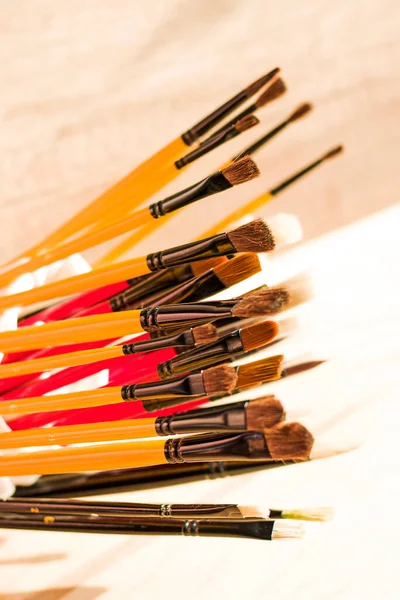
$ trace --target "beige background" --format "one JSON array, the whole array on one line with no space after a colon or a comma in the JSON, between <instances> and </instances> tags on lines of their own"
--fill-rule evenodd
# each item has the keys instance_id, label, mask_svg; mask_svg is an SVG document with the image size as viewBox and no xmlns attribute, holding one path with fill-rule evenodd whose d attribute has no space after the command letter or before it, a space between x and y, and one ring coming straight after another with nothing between
<instances>
[{"instance_id":1,"label":"beige background","mask_svg":"<svg viewBox=\"0 0 400 600\"><path fill-rule=\"evenodd\" d=\"M0 111L0 180L1 252L4 259L34 241L218 103L273 66L280 65L291 89L285 99L263 111L258 135L276 123L304 99L316 103L315 114L289 129L257 158L264 177L207 205L193 207L173 221L160 242L184 240L188 228L224 212L225 202L238 203L279 180L340 141L346 145L346 154L299 184L266 209L269 213L286 210L299 214L308 239L397 202L400 181L398 164L399 118L399 9L395 0L352 2L345 1L285 2L228 0L185 1L0 1ZM228 598L319 600L398 599L398 520L396 516L400 499L399 404L398 400L400 347L399 288L394 272L400 251L399 232L399 205L280 256L268 263L271 282L284 278L287 270L310 267L316 276L319 299L301 314L302 327L298 340L291 340L290 352L333 359L315 371L268 386L292 409L302 409L315 433L324 432L334 445L370 434L360 450L333 458L264 472L257 475L142 492L129 496L135 501L224 501L281 506L329 504L335 507L337 518L332 525L308 528L308 537L299 543L273 544L249 541L72 536L52 533L0 532L0 600L151 600L173 595L176 599ZM232 148L206 160L181 179L189 183L211 170ZM249 132L246 142L257 135Z\"/></svg>"},{"instance_id":2,"label":"beige background","mask_svg":"<svg viewBox=\"0 0 400 600\"><path fill-rule=\"evenodd\" d=\"M278 3L264 0L163 0L139 1L44 0L0 0L0 117L0 212L2 224L0 251L4 259L50 230L153 152L253 79L279 64L290 88L286 98L261 111L262 125L218 154L207 159L170 186L171 192L207 173L231 153L279 122L301 101L314 101L316 112L287 130L257 157L264 177L230 194L186 210L156 241L150 240L145 249L170 239L185 241L184 225L190 227L200 214L203 222L224 211L225 202L239 202L276 183L339 141L346 145L346 154L287 192L265 211L294 211L300 216L308 238L398 201L400 179L398 165L399 120L400 12L394 0L365 0L358 2L322 0L305 3L293 0Z\"/></svg>"}]
</instances>

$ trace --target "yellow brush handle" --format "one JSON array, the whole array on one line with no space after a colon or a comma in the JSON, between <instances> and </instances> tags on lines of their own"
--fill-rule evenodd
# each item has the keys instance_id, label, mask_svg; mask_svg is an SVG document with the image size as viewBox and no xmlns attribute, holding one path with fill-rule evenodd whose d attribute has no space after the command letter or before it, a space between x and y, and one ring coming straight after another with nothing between
<instances>
[{"instance_id":1,"label":"yellow brush handle","mask_svg":"<svg viewBox=\"0 0 400 600\"><path fill-rule=\"evenodd\" d=\"M130 334L143 332L140 323L140 310L132 310L116 313L95 315L52 322L39 326L24 327L13 331L0 332L0 352L12 352L43 348L50 346L55 346L80 343L121 337Z\"/></svg>"},{"instance_id":2,"label":"yellow brush handle","mask_svg":"<svg viewBox=\"0 0 400 600\"><path fill-rule=\"evenodd\" d=\"M19 276L30 271L32 272L40 268L64 259L71 255L75 254L96 246L144 225L148 221L153 220L148 208L146 208L136 212L128 218L111 223L110 226L102 230L84 235L77 239L56 248L46 253L33 257L29 263L13 268L1 274L0 275L0 288L7 285Z\"/></svg>"},{"instance_id":3,"label":"yellow brush handle","mask_svg":"<svg viewBox=\"0 0 400 600\"><path fill-rule=\"evenodd\" d=\"M39 412L45 412L57 410L66 410L99 406L123 402L121 395L121 387L108 387L106 388L77 392L70 394L57 394L49 396L42 396L19 399L1 402L1 414L4 416L29 414Z\"/></svg>"},{"instance_id":4,"label":"yellow brush handle","mask_svg":"<svg viewBox=\"0 0 400 600\"><path fill-rule=\"evenodd\" d=\"M215 224L210 228L202 233L197 239L201 239L209 237L225 231L229 231L229 227L240 219L257 210L264 204L275 198L270 192L266 192L254 199L246 203Z\"/></svg>"},{"instance_id":5,"label":"yellow brush handle","mask_svg":"<svg viewBox=\"0 0 400 600\"><path fill-rule=\"evenodd\" d=\"M0 450L24 447L34 447L54 445L67 445L85 443L95 443L153 437L157 437L157 433L155 427L155 419L146 419L126 420L96 423L90 423L75 425L54 427L50 428L37 428L19 431L13 431L0 433Z\"/></svg>"},{"instance_id":6,"label":"yellow brush handle","mask_svg":"<svg viewBox=\"0 0 400 600\"><path fill-rule=\"evenodd\" d=\"M5 265L11 267L22 259L27 258L32 258L40 253L46 252L63 243L71 237L87 227L92 227L93 223L100 219L104 219L106 213L110 210L114 212L118 208L119 198L125 198L124 203L129 200L130 210L134 210L148 197L154 192L147 189L147 183L149 176L153 182L156 178L154 171L167 165L172 165L188 148L180 137L173 141L140 165L120 181L105 192L98 198L85 207L77 214L46 238ZM176 168L171 168L172 173L176 172ZM154 191L159 188L158 183ZM134 194L136 189L138 193Z\"/></svg>"},{"instance_id":7,"label":"yellow brush handle","mask_svg":"<svg viewBox=\"0 0 400 600\"><path fill-rule=\"evenodd\" d=\"M29 291L14 294L0 298L0 311L16 306L25 306L36 303L59 298L82 292L122 281L126 279L131 279L151 272L146 263L146 256L143 256L93 270L91 272L78 275L61 280L57 282L47 284Z\"/></svg>"},{"instance_id":8,"label":"yellow brush handle","mask_svg":"<svg viewBox=\"0 0 400 600\"><path fill-rule=\"evenodd\" d=\"M168 464L164 452L165 440L147 440L146 441L124 442L96 445L89 447L71 447L54 450L47 450L39 452L26 452L16 455L0 456L0 476L39 475L99 470L107 470L143 467L164 464Z\"/></svg>"},{"instance_id":9,"label":"yellow brush handle","mask_svg":"<svg viewBox=\"0 0 400 600\"><path fill-rule=\"evenodd\" d=\"M86 350L57 355L5 364L0 366L0 379L42 372L48 370L71 367L89 364L122 356L121 346L98 348L91 350Z\"/></svg>"}]
</instances>

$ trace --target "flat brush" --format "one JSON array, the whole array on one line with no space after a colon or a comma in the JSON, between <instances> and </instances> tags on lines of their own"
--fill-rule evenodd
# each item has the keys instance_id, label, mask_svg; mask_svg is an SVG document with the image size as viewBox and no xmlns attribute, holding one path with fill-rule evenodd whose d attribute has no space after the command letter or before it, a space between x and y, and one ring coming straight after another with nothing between
<instances>
[{"instance_id":1,"label":"flat brush","mask_svg":"<svg viewBox=\"0 0 400 600\"><path fill-rule=\"evenodd\" d=\"M36 475L112 469L151 466L156 464L215 461L228 461L305 460L309 458L313 445L314 439L310 432L301 424L283 422L270 429L266 429L262 432L248 432L224 434L207 434L184 437L169 438L165 441L161 440L138 440L131 442L120 442L87 446L66 447L50 450L36 451L32 452L28 451L14 455L9 454L0 456L0 476Z\"/></svg>"},{"instance_id":2,"label":"flat brush","mask_svg":"<svg viewBox=\"0 0 400 600\"><path fill-rule=\"evenodd\" d=\"M122 518L127 517L145 516L183 518L218 518L239 519L258 518L274 520L279 519L285 519L311 521L322 521L333 520L333 510L327 507L304 508L287 510L266 508L259 506L243 506L235 504L182 504L168 503L158 504L123 502L85 501L81 500L59 500L47 498L13 498L0 502L0 514L41 515L82 516L89 517L93 515L116 517Z\"/></svg>"},{"instance_id":3,"label":"flat brush","mask_svg":"<svg viewBox=\"0 0 400 600\"><path fill-rule=\"evenodd\" d=\"M88 310L84 314L103 314L107 312L116 312L124 310L155 306L159 304L175 304L183 302L197 302L205 299L245 280L261 271L260 260L256 254L244 253L210 269L202 272L198 275L171 288L159 290L135 300L135 294L131 294L131 290L116 295L109 300Z\"/></svg>"},{"instance_id":4,"label":"flat brush","mask_svg":"<svg viewBox=\"0 0 400 600\"><path fill-rule=\"evenodd\" d=\"M231 361L245 353L261 348L270 342L278 333L278 325L273 321L266 321L241 328L225 336L203 346L201 351L190 350L158 365L157 371L160 378L163 379L184 373Z\"/></svg>"},{"instance_id":5,"label":"flat brush","mask_svg":"<svg viewBox=\"0 0 400 600\"><path fill-rule=\"evenodd\" d=\"M212 136L191 152L182 157L174 163L177 169L181 169L211 151L228 141L235 138L242 133L259 124L258 118L255 115L249 114L232 124L230 127L224 129L220 134Z\"/></svg>"},{"instance_id":6,"label":"flat brush","mask_svg":"<svg viewBox=\"0 0 400 600\"><path fill-rule=\"evenodd\" d=\"M150 339L103 348L74 352L8 364L0 365L0 379L42 372L48 370L83 365L130 355L145 353L168 348L192 348L199 344L208 344L218 339L217 330L213 324L205 324L177 333L155 339Z\"/></svg>"},{"instance_id":7,"label":"flat brush","mask_svg":"<svg viewBox=\"0 0 400 600\"><path fill-rule=\"evenodd\" d=\"M32 271L64 259L73 254L81 252L110 240L145 224L152 219L156 219L199 200L210 196L251 180L260 174L258 168L249 156L244 158L215 173L192 186L165 199L155 202L148 207L130 215L113 220L108 217L107 227L96 229L82 236L32 258L29 263L18 266L0 274L0 286L3 287L20 275L28 271Z\"/></svg>"},{"instance_id":8,"label":"flat brush","mask_svg":"<svg viewBox=\"0 0 400 600\"><path fill-rule=\"evenodd\" d=\"M146 256L125 261L93 270L87 274L78 275L31 290L7 296L0 298L0 311L15 306L23 306L62 297L118 282L128 278L166 269L171 267L215 257L245 252L255 253L272 251L275 243L271 232L266 222L262 219L258 219L226 233L220 233L206 239L150 254Z\"/></svg>"},{"instance_id":9,"label":"flat brush","mask_svg":"<svg viewBox=\"0 0 400 600\"><path fill-rule=\"evenodd\" d=\"M73 517L59 516L55 517L48 515L40 519L9 513L11 514L0 514L0 528L7 529L72 532L85 533L137 535L177 535L201 537L222 537L245 538L267 540L297 539L302 537L303 532L302 525L288 524L283 521L277 521L261 519L198 519L189 519L146 517L133 517L129 519L118 520L110 517Z\"/></svg>"},{"instance_id":10,"label":"flat brush","mask_svg":"<svg viewBox=\"0 0 400 600\"><path fill-rule=\"evenodd\" d=\"M248 86L212 112L135 169L115 185L105 192L98 198L85 207L55 231L29 250L24 252L4 266L17 266L28 262L30 258L55 247L64 242L73 235L92 225L95 220L99 218L111 207L115 210L125 199L124 206L128 201L131 210L135 208L158 189L173 179L179 171L173 165L174 161L178 159L188 147L244 102L255 94L278 73L280 69L276 68ZM168 164L172 166L161 176L154 177L154 172ZM136 193L133 201L132 191Z\"/></svg>"},{"instance_id":11,"label":"flat brush","mask_svg":"<svg viewBox=\"0 0 400 600\"><path fill-rule=\"evenodd\" d=\"M251 296L233 300L217 301L157 306L140 310L133 310L103 315L96 315L70 319L64 321L47 323L39 327L33 326L14 331L0 332L0 352L10 352L42 348L52 346L81 343L98 340L116 338L157 329L180 327L185 329L219 319L235 316L242 317L248 317L271 314L272 296L274 300L274 306L282 306L286 298L284 290L277 289L268 293L256 292Z\"/></svg>"},{"instance_id":12,"label":"flat brush","mask_svg":"<svg viewBox=\"0 0 400 600\"><path fill-rule=\"evenodd\" d=\"M254 103L250 105L212 134L208 141L210 142L213 138L218 138L223 135L233 127L237 123L247 116L251 115L264 106L282 96L287 90L285 83L280 77L270 84L266 90L260 95ZM204 145L207 142L203 142Z\"/></svg>"},{"instance_id":13,"label":"flat brush","mask_svg":"<svg viewBox=\"0 0 400 600\"><path fill-rule=\"evenodd\" d=\"M64 410L114 404L115 403L139 401L140 411L149 412L168 406L173 406L186 400L201 397L230 395L236 387L237 375L235 369L227 365L220 365L200 372L169 380L125 385L121 387L109 387L67 394L56 394L49 396L42 396L6 401L1 402L1 412L3 416L17 415L58 410ZM129 379L128 373L125 378Z\"/></svg>"},{"instance_id":14,"label":"flat brush","mask_svg":"<svg viewBox=\"0 0 400 600\"><path fill-rule=\"evenodd\" d=\"M206 237L214 235L219 231L223 231L234 223L257 211L266 203L274 198L288 187L296 182L326 161L335 157L343 151L343 146L337 146L304 168L261 195L237 208L232 212L204 232L202 236Z\"/></svg>"},{"instance_id":15,"label":"flat brush","mask_svg":"<svg viewBox=\"0 0 400 600\"><path fill-rule=\"evenodd\" d=\"M65 426L54 426L50 428L36 428L25 430L4 432L0 433L0 450L15 448L47 446L105 442L204 432L212 432L261 431L266 428L271 428L283 419L284 411L281 402L272 396L267 396L261 398L228 404L223 406L214 406L160 417L143 419L136 419L89 424Z\"/></svg>"},{"instance_id":16,"label":"flat brush","mask_svg":"<svg viewBox=\"0 0 400 600\"><path fill-rule=\"evenodd\" d=\"M64 319L83 314L91 307L96 306L129 290L129 294L132 301L137 301L153 293L176 286L228 261L227 257L222 256L192 264L187 264L131 279L125 280L112 285L99 288L77 295L57 303L29 317L20 319L17 326L22 327L33 325L38 322L46 322Z\"/></svg>"}]
</instances>

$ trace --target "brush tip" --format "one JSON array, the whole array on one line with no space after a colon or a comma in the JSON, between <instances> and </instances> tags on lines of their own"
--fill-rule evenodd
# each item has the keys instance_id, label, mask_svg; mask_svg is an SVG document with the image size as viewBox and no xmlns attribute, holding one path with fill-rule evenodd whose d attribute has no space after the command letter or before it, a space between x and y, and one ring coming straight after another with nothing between
<instances>
[{"instance_id":1,"label":"brush tip","mask_svg":"<svg viewBox=\"0 0 400 600\"><path fill-rule=\"evenodd\" d=\"M269 86L267 90L260 95L256 102L256 107L260 108L270 102L273 101L283 95L287 90L285 82L280 78L278 78Z\"/></svg>"},{"instance_id":2,"label":"brush tip","mask_svg":"<svg viewBox=\"0 0 400 600\"><path fill-rule=\"evenodd\" d=\"M253 179L259 176L260 172L256 164L250 156L246 156L236 161L232 162L229 166L222 170L222 174L228 181L232 186L235 186L244 183Z\"/></svg>"},{"instance_id":3,"label":"brush tip","mask_svg":"<svg viewBox=\"0 0 400 600\"><path fill-rule=\"evenodd\" d=\"M229 365L224 364L213 367L203 371L203 379L205 392L209 396L223 396L232 394L235 389L237 381L237 377L236 370Z\"/></svg>"},{"instance_id":4,"label":"brush tip","mask_svg":"<svg viewBox=\"0 0 400 600\"><path fill-rule=\"evenodd\" d=\"M210 269L214 269L228 262L228 259L225 255L220 257L215 257L191 263L191 268L192 272L195 277L204 273L210 270Z\"/></svg>"},{"instance_id":5,"label":"brush tip","mask_svg":"<svg viewBox=\"0 0 400 600\"><path fill-rule=\"evenodd\" d=\"M278 324L274 321L262 321L264 322L254 324L241 329L240 335L242 340L243 348L246 352L250 352L267 344L275 338L279 330Z\"/></svg>"},{"instance_id":6,"label":"brush tip","mask_svg":"<svg viewBox=\"0 0 400 600\"><path fill-rule=\"evenodd\" d=\"M245 89L245 93L246 93L248 98L249 98L256 93L265 85L270 81L280 72L280 68L278 67L273 69L251 84Z\"/></svg>"},{"instance_id":7,"label":"brush tip","mask_svg":"<svg viewBox=\"0 0 400 600\"><path fill-rule=\"evenodd\" d=\"M248 431L262 431L266 429L274 427L284 419L284 408L281 402L272 395L262 397L249 401L246 407L246 423Z\"/></svg>"},{"instance_id":8,"label":"brush tip","mask_svg":"<svg viewBox=\"0 0 400 600\"><path fill-rule=\"evenodd\" d=\"M271 229L263 218L260 218L243 225L227 233L229 239L237 252L254 252L252 253L269 252L275 248L275 241Z\"/></svg>"},{"instance_id":9,"label":"brush tip","mask_svg":"<svg viewBox=\"0 0 400 600\"><path fill-rule=\"evenodd\" d=\"M246 253L235 257L225 264L213 270L215 274L224 285L227 288L237 284L245 279L254 275L261 271L261 264L258 255L253 253Z\"/></svg>"},{"instance_id":10,"label":"brush tip","mask_svg":"<svg viewBox=\"0 0 400 600\"><path fill-rule=\"evenodd\" d=\"M247 294L239 300L232 310L232 315L236 317L250 317L270 315L279 313L290 302L290 295L287 290L282 288L271 289L265 288L267 289L261 289L251 294Z\"/></svg>"},{"instance_id":11,"label":"brush tip","mask_svg":"<svg viewBox=\"0 0 400 600\"><path fill-rule=\"evenodd\" d=\"M218 338L218 334L217 329L214 324L209 323L209 324L200 325L193 328L192 332L194 341L196 345L201 345L210 343L216 341Z\"/></svg>"},{"instance_id":12,"label":"brush tip","mask_svg":"<svg viewBox=\"0 0 400 600\"><path fill-rule=\"evenodd\" d=\"M342 145L338 145L329 151L323 156L323 160L327 160L332 158L340 154L344 151L344 146Z\"/></svg>"},{"instance_id":13,"label":"brush tip","mask_svg":"<svg viewBox=\"0 0 400 600\"><path fill-rule=\"evenodd\" d=\"M266 442L272 458L275 460L304 460L310 457L314 441L312 434L302 424L295 422L289 423L283 422L270 429L265 430L265 434Z\"/></svg>"},{"instance_id":14,"label":"brush tip","mask_svg":"<svg viewBox=\"0 0 400 600\"><path fill-rule=\"evenodd\" d=\"M259 119L258 119L255 115L251 114L244 117L237 122L235 123L234 127L238 132L242 133L260 123Z\"/></svg>"},{"instance_id":15,"label":"brush tip","mask_svg":"<svg viewBox=\"0 0 400 600\"><path fill-rule=\"evenodd\" d=\"M300 105L299 105L287 120L289 124L290 123L291 123L299 119L300 119L306 115L313 109L313 105L310 103L304 103Z\"/></svg>"},{"instance_id":16,"label":"brush tip","mask_svg":"<svg viewBox=\"0 0 400 600\"><path fill-rule=\"evenodd\" d=\"M243 389L278 379L280 378L284 356L282 355L276 355L274 356L241 365L237 368L238 379L237 384L238 389Z\"/></svg>"},{"instance_id":17,"label":"brush tip","mask_svg":"<svg viewBox=\"0 0 400 600\"><path fill-rule=\"evenodd\" d=\"M304 528L301 524L291 523L287 523L280 521L275 521L271 539L276 540L301 539L304 535Z\"/></svg>"},{"instance_id":18,"label":"brush tip","mask_svg":"<svg viewBox=\"0 0 400 600\"><path fill-rule=\"evenodd\" d=\"M314 507L312 508L304 508L285 510L282 511L282 518L294 520L315 521L321 522L325 521L329 521L333 520L334 515L332 507Z\"/></svg>"},{"instance_id":19,"label":"brush tip","mask_svg":"<svg viewBox=\"0 0 400 600\"><path fill-rule=\"evenodd\" d=\"M277 248L299 242L302 238L303 234L302 227L298 217L293 214L283 213L278 213L278 214L268 219L268 224L272 232L275 242Z\"/></svg>"}]
</instances>

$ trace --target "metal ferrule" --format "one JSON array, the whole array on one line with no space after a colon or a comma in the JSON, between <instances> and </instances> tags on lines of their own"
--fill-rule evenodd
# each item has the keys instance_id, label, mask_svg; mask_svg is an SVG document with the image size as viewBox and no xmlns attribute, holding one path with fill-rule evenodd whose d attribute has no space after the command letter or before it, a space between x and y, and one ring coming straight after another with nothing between
<instances>
[{"instance_id":1,"label":"metal ferrule","mask_svg":"<svg viewBox=\"0 0 400 600\"><path fill-rule=\"evenodd\" d=\"M156 431L159 436L163 436L210 431L246 431L246 407L249 401L242 401L234 404L195 410L164 417L157 417L155 424Z\"/></svg>"},{"instance_id":2,"label":"metal ferrule","mask_svg":"<svg viewBox=\"0 0 400 600\"><path fill-rule=\"evenodd\" d=\"M235 358L235 356L244 352L243 345L240 334L240 330L237 330L223 338L207 344L194 348L158 365L158 375L163 379L179 374L197 370L231 361Z\"/></svg>"},{"instance_id":3,"label":"metal ferrule","mask_svg":"<svg viewBox=\"0 0 400 600\"><path fill-rule=\"evenodd\" d=\"M153 307L157 305L172 304L177 304L183 302L195 302L203 300L208 297L218 293L227 288L215 274L212 269L204 273L168 290L164 290L144 299L144 307Z\"/></svg>"},{"instance_id":4,"label":"metal ferrule","mask_svg":"<svg viewBox=\"0 0 400 600\"><path fill-rule=\"evenodd\" d=\"M148 400L159 399L163 400L184 398L196 396L203 396L205 392L202 373L197 373L166 381L161 381L126 385L121 388L121 396L123 401Z\"/></svg>"},{"instance_id":5,"label":"metal ferrule","mask_svg":"<svg viewBox=\"0 0 400 600\"><path fill-rule=\"evenodd\" d=\"M140 324L143 330L150 331L154 329L173 328L184 327L185 325L189 327L226 317L231 316L231 311L236 301L212 303L194 303L159 306L152 308L143 309L140 314Z\"/></svg>"},{"instance_id":6,"label":"metal ferrule","mask_svg":"<svg viewBox=\"0 0 400 600\"><path fill-rule=\"evenodd\" d=\"M273 129L263 136L261 137L252 144L242 151L236 156L232 158L232 162L236 161L245 156L249 156L253 154L279 133L288 125L289 121L285 120Z\"/></svg>"},{"instance_id":7,"label":"metal ferrule","mask_svg":"<svg viewBox=\"0 0 400 600\"><path fill-rule=\"evenodd\" d=\"M169 287L178 285L194 277L190 264L185 264L148 275L142 280L128 289L110 299L110 303L111 309L115 312L135 307L131 306L137 301L149 295Z\"/></svg>"},{"instance_id":8,"label":"metal ferrule","mask_svg":"<svg viewBox=\"0 0 400 600\"><path fill-rule=\"evenodd\" d=\"M220 256L225 256L237 252L226 233L223 233L198 241L179 246L154 253L148 254L146 258L147 267L152 271L156 271L175 266Z\"/></svg>"},{"instance_id":9,"label":"metal ferrule","mask_svg":"<svg viewBox=\"0 0 400 600\"><path fill-rule=\"evenodd\" d=\"M272 459L263 434L258 432L244 432L237 434L215 434L196 436L185 438L174 438L168 439L165 443L164 452L166 460L170 463L196 462L213 461L233 461L237 460L250 461L264 460Z\"/></svg>"},{"instance_id":10,"label":"metal ferrule","mask_svg":"<svg viewBox=\"0 0 400 600\"><path fill-rule=\"evenodd\" d=\"M221 136L226 135L228 131L232 128L243 118L253 113L257 110L257 104L252 104L244 110L234 117L220 128L214 133L210 137L207 141L213 141L217 136Z\"/></svg>"},{"instance_id":11,"label":"metal ferrule","mask_svg":"<svg viewBox=\"0 0 400 600\"><path fill-rule=\"evenodd\" d=\"M221 172L217 172L207 177L201 181L165 199L154 203L149 206L151 216L156 219L160 217L184 207L196 201L233 187L231 183L227 180Z\"/></svg>"},{"instance_id":12,"label":"metal ferrule","mask_svg":"<svg viewBox=\"0 0 400 600\"><path fill-rule=\"evenodd\" d=\"M192 328L183 332L177 333L175 334L142 341L140 342L125 344L122 347L122 353L125 355L129 355L139 353L143 353L158 350L169 348L178 347L192 348L195 344Z\"/></svg>"},{"instance_id":13,"label":"metal ferrule","mask_svg":"<svg viewBox=\"0 0 400 600\"><path fill-rule=\"evenodd\" d=\"M183 133L181 137L185 144L189 146L215 126L219 122L244 102L248 99L248 94L246 90L243 90L236 95L199 122L187 131Z\"/></svg>"},{"instance_id":14,"label":"metal ferrule","mask_svg":"<svg viewBox=\"0 0 400 600\"><path fill-rule=\"evenodd\" d=\"M234 126L225 131L223 131L219 134L216 134L208 138L203 142L194 150L181 158L174 163L176 168L179 170L204 155L226 142L235 137L240 133Z\"/></svg>"}]
</instances>

